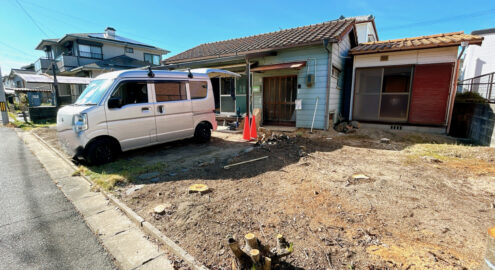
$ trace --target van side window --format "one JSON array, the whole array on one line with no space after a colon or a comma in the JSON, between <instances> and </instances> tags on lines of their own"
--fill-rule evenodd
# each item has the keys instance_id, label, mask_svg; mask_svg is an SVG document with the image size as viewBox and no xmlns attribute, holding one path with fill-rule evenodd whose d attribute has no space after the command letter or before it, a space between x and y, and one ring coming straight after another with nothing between
<instances>
[{"instance_id":1,"label":"van side window","mask_svg":"<svg viewBox=\"0 0 495 270\"><path fill-rule=\"evenodd\" d=\"M148 103L149 101L148 99L147 82L127 81L129 82L123 82L119 84L116 90L112 93L111 98L119 98L120 107L130 104Z\"/></svg>"},{"instance_id":2,"label":"van side window","mask_svg":"<svg viewBox=\"0 0 495 270\"><path fill-rule=\"evenodd\" d=\"M155 81L155 87L156 101L159 102L176 101L183 100L187 100L187 96L186 91L185 82L177 81Z\"/></svg>"},{"instance_id":3,"label":"van side window","mask_svg":"<svg viewBox=\"0 0 495 270\"><path fill-rule=\"evenodd\" d=\"M207 82L205 81L190 81L189 83L189 87L191 98L192 99L201 99L206 97L207 95Z\"/></svg>"}]
</instances>

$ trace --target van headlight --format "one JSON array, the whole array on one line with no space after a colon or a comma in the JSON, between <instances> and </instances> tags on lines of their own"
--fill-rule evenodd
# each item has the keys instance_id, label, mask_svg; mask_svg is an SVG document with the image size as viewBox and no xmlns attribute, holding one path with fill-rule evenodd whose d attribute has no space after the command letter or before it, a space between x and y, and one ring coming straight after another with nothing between
<instances>
[{"instance_id":1,"label":"van headlight","mask_svg":"<svg viewBox=\"0 0 495 270\"><path fill-rule=\"evenodd\" d=\"M75 132L78 132L83 131L88 129L88 125L87 114L85 113L81 113L83 114L74 115L73 120L73 127Z\"/></svg>"}]
</instances>

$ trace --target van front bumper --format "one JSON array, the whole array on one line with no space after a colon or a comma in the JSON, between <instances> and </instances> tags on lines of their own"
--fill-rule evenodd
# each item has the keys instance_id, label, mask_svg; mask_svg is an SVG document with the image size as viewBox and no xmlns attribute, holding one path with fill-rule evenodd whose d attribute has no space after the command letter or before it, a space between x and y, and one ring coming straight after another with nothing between
<instances>
[{"instance_id":1,"label":"van front bumper","mask_svg":"<svg viewBox=\"0 0 495 270\"><path fill-rule=\"evenodd\" d=\"M85 138L84 133L77 133L73 130L71 129L67 129L69 130L57 131L57 135L59 142L62 147L67 153L73 157L77 157L82 155L84 151L84 147L86 143L86 139Z\"/></svg>"}]
</instances>

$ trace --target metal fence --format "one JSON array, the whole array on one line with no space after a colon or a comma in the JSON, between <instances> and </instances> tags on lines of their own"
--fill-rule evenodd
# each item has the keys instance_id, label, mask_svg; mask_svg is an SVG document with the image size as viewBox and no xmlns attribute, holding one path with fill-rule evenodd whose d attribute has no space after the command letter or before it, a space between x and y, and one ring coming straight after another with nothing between
<instances>
[{"instance_id":1,"label":"metal fence","mask_svg":"<svg viewBox=\"0 0 495 270\"><path fill-rule=\"evenodd\" d=\"M495 72L490 73L483 75L477 76L469 79L463 80L458 82L458 87L457 91L460 93L469 92L473 92L477 93L481 96L486 99L491 103L495 103Z\"/></svg>"}]
</instances>

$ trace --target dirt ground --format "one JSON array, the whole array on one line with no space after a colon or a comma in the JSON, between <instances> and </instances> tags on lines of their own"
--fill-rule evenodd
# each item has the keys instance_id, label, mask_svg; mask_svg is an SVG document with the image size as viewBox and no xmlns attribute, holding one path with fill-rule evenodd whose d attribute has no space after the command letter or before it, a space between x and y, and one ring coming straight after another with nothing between
<instances>
[{"instance_id":1,"label":"dirt ground","mask_svg":"<svg viewBox=\"0 0 495 270\"><path fill-rule=\"evenodd\" d=\"M242 242L243 235L252 231L264 243L275 246L275 234L282 233L294 246L294 253L286 258L284 268L297 269L475 269L484 256L486 231L495 224L495 148L458 145L456 141L445 136L369 129L360 129L352 134L340 134L333 131L310 134L306 131L272 135L275 139L228 159L217 159L193 165L182 171L170 166L160 171L160 181L152 183L135 180L128 186L116 188L114 192L140 215L153 224L210 269L230 269L232 255L226 243L227 236L232 235ZM212 191L204 195L187 193L188 186L197 183L208 185ZM224 170L225 165L268 155L267 159ZM165 215L152 214L153 208L159 204L170 204ZM368 179L353 179L352 174L365 174ZM138 189L129 193L129 187L145 183ZM384 137L390 139L390 143L379 142Z\"/></svg>"}]
</instances>

